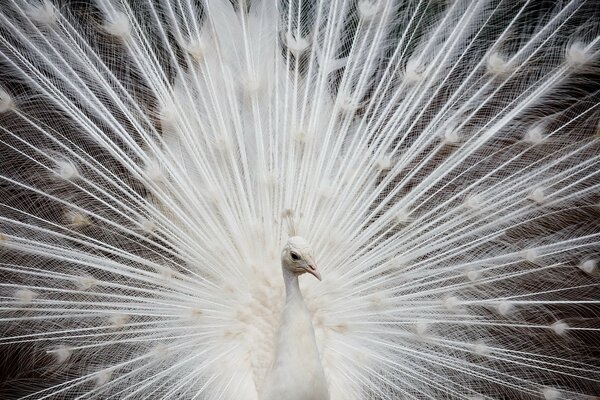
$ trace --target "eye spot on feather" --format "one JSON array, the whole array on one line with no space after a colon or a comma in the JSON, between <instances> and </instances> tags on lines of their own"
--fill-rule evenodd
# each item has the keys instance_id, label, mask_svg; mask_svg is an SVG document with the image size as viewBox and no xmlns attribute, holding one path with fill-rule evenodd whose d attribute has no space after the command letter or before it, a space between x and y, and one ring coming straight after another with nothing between
<instances>
[{"instance_id":1,"label":"eye spot on feather","mask_svg":"<svg viewBox=\"0 0 600 400\"><path fill-rule=\"evenodd\" d=\"M70 347L63 345L60 345L55 348L56 349L48 350L47 353L52 355L54 359L54 361L58 364L62 364L68 360L72 355L73 351Z\"/></svg>"},{"instance_id":2,"label":"eye spot on feather","mask_svg":"<svg viewBox=\"0 0 600 400\"><path fill-rule=\"evenodd\" d=\"M285 219L286 218L293 218L295 215L294 210L290 208L287 208L283 210L280 215L281 215L281 217Z\"/></svg>"},{"instance_id":3,"label":"eye spot on feather","mask_svg":"<svg viewBox=\"0 0 600 400\"><path fill-rule=\"evenodd\" d=\"M543 187L538 187L534 189L529 193L528 198L539 205L543 204L546 200L546 195Z\"/></svg>"},{"instance_id":4,"label":"eye spot on feather","mask_svg":"<svg viewBox=\"0 0 600 400\"><path fill-rule=\"evenodd\" d=\"M94 382L96 387L99 387L105 385L111 380L113 374L113 370L112 368L108 368L103 370L96 373L94 377Z\"/></svg>"},{"instance_id":5,"label":"eye spot on feather","mask_svg":"<svg viewBox=\"0 0 600 400\"><path fill-rule=\"evenodd\" d=\"M294 133L293 137L296 142L300 145L304 145L310 143L312 140L312 135L310 135L307 131L303 130L298 130Z\"/></svg>"},{"instance_id":6,"label":"eye spot on feather","mask_svg":"<svg viewBox=\"0 0 600 400\"><path fill-rule=\"evenodd\" d=\"M156 225L153 221L149 219L144 217L139 217L138 222L139 226L142 231L147 234L153 233L156 229Z\"/></svg>"},{"instance_id":7,"label":"eye spot on feather","mask_svg":"<svg viewBox=\"0 0 600 400\"><path fill-rule=\"evenodd\" d=\"M12 98L6 91L1 88L0 89L0 113L4 113L9 111L13 109L14 105L13 99Z\"/></svg>"},{"instance_id":8,"label":"eye spot on feather","mask_svg":"<svg viewBox=\"0 0 600 400\"><path fill-rule=\"evenodd\" d=\"M333 198L335 194L335 189L332 185L326 184L324 184L319 188L318 193L322 200L327 200Z\"/></svg>"},{"instance_id":9,"label":"eye spot on feather","mask_svg":"<svg viewBox=\"0 0 600 400\"><path fill-rule=\"evenodd\" d=\"M385 300L382 294L378 293L376 293L368 297L368 299L369 309L373 311L382 311L385 307Z\"/></svg>"},{"instance_id":10,"label":"eye spot on feather","mask_svg":"<svg viewBox=\"0 0 600 400\"><path fill-rule=\"evenodd\" d=\"M339 334L344 334L348 333L350 329L349 328L348 324L344 323L337 323L339 324L329 325L328 328L335 332Z\"/></svg>"},{"instance_id":11,"label":"eye spot on feather","mask_svg":"<svg viewBox=\"0 0 600 400\"><path fill-rule=\"evenodd\" d=\"M174 280L175 276L175 271L172 269L166 266L158 268L157 269L157 277L159 282L164 285L164 284L168 284Z\"/></svg>"},{"instance_id":12,"label":"eye spot on feather","mask_svg":"<svg viewBox=\"0 0 600 400\"><path fill-rule=\"evenodd\" d=\"M580 67L584 65L590 61L590 55L587 49L585 44L580 41L575 41L567 47L565 57L568 65L574 68Z\"/></svg>"},{"instance_id":13,"label":"eye spot on feather","mask_svg":"<svg viewBox=\"0 0 600 400\"><path fill-rule=\"evenodd\" d=\"M502 301L496 305L496 309L498 313L499 314L504 317L507 317L514 313L515 309L515 305L508 301Z\"/></svg>"},{"instance_id":14,"label":"eye spot on feather","mask_svg":"<svg viewBox=\"0 0 600 400\"><path fill-rule=\"evenodd\" d=\"M554 332L556 335L563 336L566 334L568 329L569 329L569 325L566 323L562 321L555 321L557 322L553 323L550 327Z\"/></svg>"},{"instance_id":15,"label":"eye spot on feather","mask_svg":"<svg viewBox=\"0 0 600 400\"><path fill-rule=\"evenodd\" d=\"M509 63L508 63L503 55L497 52L492 52L487 59L487 70L490 74L495 75L503 75L509 72L511 68Z\"/></svg>"},{"instance_id":16,"label":"eye spot on feather","mask_svg":"<svg viewBox=\"0 0 600 400\"><path fill-rule=\"evenodd\" d=\"M308 39L300 36L297 36L291 32L287 31L284 36L284 42L288 50L296 57L302 55L306 51L307 51L310 45Z\"/></svg>"},{"instance_id":17,"label":"eye spot on feather","mask_svg":"<svg viewBox=\"0 0 600 400\"><path fill-rule=\"evenodd\" d=\"M454 120L446 125L443 135L442 140L443 145L453 146L458 144L462 139L460 132L458 131L457 124Z\"/></svg>"},{"instance_id":18,"label":"eye spot on feather","mask_svg":"<svg viewBox=\"0 0 600 400\"><path fill-rule=\"evenodd\" d=\"M354 98L353 95L340 92L336 100L336 104L339 109L343 112L347 114L352 114L356 112L361 106L360 101Z\"/></svg>"},{"instance_id":19,"label":"eye spot on feather","mask_svg":"<svg viewBox=\"0 0 600 400\"><path fill-rule=\"evenodd\" d=\"M76 281L76 288L79 290L83 291L88 290L97 285L98 285L99 281L93 277L89 276L81 276L83 277L79 277Z\"/></svg>"},{"instance_id":20,"label":"eye spot on feather","mask_svg":"<svg viewBox=\"0 0 600 400\"><path fill-rule=\"evenodd\" d=\"M215 147L219 152L224 153L230 153L233 149L233 145L232 141L230 137L226 135L222 135L218 137L217 137L214 143Z\"/></svg>"},{"instance_id":21,"label":"eye spot on feather","mask_svg":"<svg viewBox=\"0 0 600 400\"><path fill-rule=\"evenodd\" d=\"M396 224L405 226L410 224L412 222L413 218L412 219L410 210L403 208L402 208L395 213L394 217L394 221Z\"/></svg>"},{"instance_id":22,"label":"eye spot on feather","mask_svg":"<svg viewBox=\"0 0 600 400\"><path fill-rule=\"evenodd\" d=\"M240 81L240 85L244 92L248 95L252 95L261 92L265 85L263 81L260 77L253 73L249 73L242 77Z\"/></svg>"},{"instance_id":23,"label":"eye spot on feather","mask_svg":"<svg viewBox=\"0 0 600 400\"><path fill-rule=\"evenodd\" d=\"M524 135L523 140L528 143L532 145L539 145L545 141L545 131L542 125L536 125L527 130Z\"/></svg>"},{"instance_id":24,"label":"eye spot on feather","mask_svg":"<svg viewBox=\"0 0 600 400\"><path fill-rule=\"evenodd\" d=\"M389 171L392 167L392 159L391 155L387 154L385 154L376 159L376 167L377 171L382 172Z\"/></svg>"},{"instance_id":25,"label":"eye spot on feather","mask_svg":"<svg viewBox=\"0 0 600 400\"><path fill-rule=\"evenodd\" d=\"M452 312L457 311L459 307L460 301L457 296L450 296L443 299L442 304L445 309Z\"/></svg>"},{"instance_id":26,"label":"eye spot on feather","mask_svg":"<svg viewBox=\"0 0 600 400\"><path fill-rule=\"evenodd\" d=\"M534 264L538 264L540 255L537 249L528 249L523 251L521 255L524 260L528 262Z\"/></svg>"},{"instance_id":27,"label":"eye spot on feather","mask_svg":"<svg viewBox=\"0 0 600 400\"><path fill-rule=\"evenodd\" d=\"M171 352L171 348L167 345L162 343L157 345L152 348L151 349L149 353L153 358L157 359L161 359L168 356Z\"/></svg>"},{"instance_id":28,"label":"eye spot on feather","mask_svg":"<svg viewBox=\"0 0 600 400\"><path fill-rule=\"evenodd\" d=\"M472 351L477 355L481 357L485 357L489 355L491 351L488 345L484 342L480 340L479 340L472 345Z\"/></svg>"},{"instance_id":29,"label":"eye spot on feather","mask_svg":"<svg viewBox=\"0 0 600 400\"><path fill-rule=\"evenodd\" d=\"M207 51L208 46L205 41L201 38L197 38L195 39L190 39L184 42L182 46L189 55L197 62L202 61Z\"/></svg>"},{"instance_id":30,"label":"eye spot on feather","mask_svg":"<svg viewBox=\"0 0 600 400\"><path fill-rule=\"evenodd\" d=\"M25 288L20 288L22 289L17 289L14 293L14 297L17 303L21 305L28 305L32 304L33 300L38 297L37 293L29 289Z\"/></svg>"},{"instance_id":31,"label":"eye spot on feather","mask_svg":"<svg viewBox=\"0 0 600 400\"><path fill-rule=\"evenodd\" d=\"M29 5L28 9L26 10L26 14L34 21L40 24L46 25L50 25L57 21L57 12L55 8L49 0L45 0L38 4L33 5Z\"/></svg>"},{"instance_id":32,"label":"eye spot on feather","mask_svg":"<svg viewBox=\"0 0 600 400\"><path fill-rule=\"evenodd\" d=\"M470 269L469 271L468 269L465 273L466 278L472 283L476 282L480 279L482 275L482 271L478 269Z\"/></svg>"},{"instance_id":33,"label":"eye spot on feather","mask_svg":"<svg viewBox=\"0 0 600 400\"><path fill-rule=\"evenodd\" d=\"M198 307L193 307L188 309L186 314L186 318L193 320L195 320L199 318L204 315L204 313L202 309Z\"/></svg>"},{"instance_id":34,"label":"eye spot on feather","mask_svg":"<svg viewBox=\"0 0 600 400\"><path fill-rule=\"evenodd\" d=\"M230 340L235 339L235 338L240 336L242 334L239 332L228 329L225 329L222 334L223 338L226 339Z\"/></svg>"},{"instance_id":35,"label":"eye spot on feather","mask_svg":"<svg viewBox=\"0 0 600 400\"><path fill-rule=\"evenodd\" d=\"M115 313L113 314L108 316L107 322L111 328L118 329L124 328L126 324L130 321L130 316L126 314L119 313Z\"/></svg>"},{"instance_id":36,"label":"eye spot on feather","mask_svg":"<svg viewBox=\"0 0 600 400\"><path fill-rule=\"evenodd\" d=\"M581 270L588 274L590 274L594 273L597 267L597 261L592 259L588 259L581 262L578 266Z\"/></svg>"},{"instance_id":37,"label":"eye spot on feather","mask_svg":"<svg viewBox=\"0 0 600 400\"><path fill-rule=\"evenodd\" d=\"M213 186L208 184L203 188L201 190L202 195L207 203L214 207L218 207L219 206L219 202L221 198L221 193Z\"/></svg>"},{"instance_id":38,"label":"eye spot on feather","mask_svg":"<svg viewBox=\"0 0 600 400\"><path fill-rule=\"evenodd\" d=\"M482 207L482 199L480 195L475 194L471 194L466 197L464 203L467 208L474 211L476 210L480 210Z\"/></svg>"},{"instance_id":39,"label":"eye spot on feather","mask_svg":"<svg viewBox=\"0 0 600 400\"><path fill-rule=\"evenodd\" d=\"M157 183L161 182L165 180L165 174L163 169L160 164L156 161L148 161L144 167L144 176L145 176L152 181Z\"/></svg>"},{"instance_id":40,"label":"eye spot on feather","mask_svg":"<svg viewBox=\"0 0 600 400\"><path fill-rule=\"evenodd\" d=\"M167 126L168 127L172 125L179 120L179 112L176 105L172 103L161 104L160 110L158 116L163 126Z\"/></svg>"},{"instance_id":41,"label":"eye spot on feather","mask_svg":"<svg viewBox=\"0 0 600 400\"><path fill-rule=\"evenodd\" d=\"M259 181L265 186L269 189L271 190L275 188L278 184L279 180L277 176L274 172L263 172L260 176Z\"/></svg>"},{"instance_id":42,"label":"eye spot on feather","mask_svg":"<svg viewBox=\"0 0 600 400\"><path fill-rule=\"evenodd\" d=\"M428 335L430 330L430 324L421 320L414 325L414 331L416 335L420 337L424 337Z\"/></svg>"},{"instance_id":43,"label":"eye spot on feather","mask_svg":"<svg viewBox=\"0 0 600 400\"><path fill-rule=\"evenodd\" d=\"M77 229L81 229L91 225L91 222L87 216L81 212L77 210L69 210L66 214L66 218L69 225L73 228Z\"/></svg>"},{"instance_id":44,"label":"eye spot on feather","mask_svg":"<svg viewBox=\"0 0 600 400\"><path fill-rule=\"evenodd\" d=\"M372 19L377 16L381 9L381 5L378 1L366 0L360 0L358 3L357 8L360 16L363 20L368 21Z\"/></svg>"},{"instance_id":45,"label":"eye spot on feather","mask_svg":"<svg viewBox=\"0 0 600 400\"><path fill-rule=\"evenodd\" d=\"M404 79L407 84L414 83L421 81L424 77L426 70L426 66L417 58L412 58L407 61L404 72Z\"/></svg>"},{"instance_id":46,"label":"eye spot on feather","mask_svg":"<svg viewBox=\"0 0 600 400\"><path fill-rule=\"evenodd\" d=\"M548 387L546 387L540 390L545 400L557 400L562 399L562 396L560 391L554 388Z\"/></svg>"},{"instance_id":47,"label":"eye spot on feather","mask_svg":"<svg viewBox=\"0 0 600 400\"><path fill-rule=\"evenodd\" d=\"M232 294L234 294L236 292L236 288L232 285L228 284L224 286L224 290L229 293Z\"/></svg>"},{"instance_id":48,"label":"eye spot on feather","mask_svg":"<svg viewBox=\"0 0 600 400\"><path fill-rule=\"evenodd\" d=\"M129 20L126 14L121 12L117 12L108 17L104 25L103 24L103 29L108 33L123 40L129 39L131 33L131 29Z\"/></svg>"},{"instance_id":49,"label":"eye spot on feather","mask_svg":"<svg viewBox=\"0 0 600 400\"><path fill-rule=\"evenodd\" d=\"M76 166L71 162L67 160L56 160L56 166L54 171L57 176L64 180L73 180L80 177L80 174Z\"/></svg>"}]
</instances>

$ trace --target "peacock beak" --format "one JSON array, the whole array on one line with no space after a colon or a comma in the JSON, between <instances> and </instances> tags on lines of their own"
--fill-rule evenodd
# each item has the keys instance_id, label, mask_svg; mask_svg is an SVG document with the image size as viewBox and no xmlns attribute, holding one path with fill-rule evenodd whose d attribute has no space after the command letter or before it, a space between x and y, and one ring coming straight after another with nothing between
<instances>
[{"instance_id":1,"label":"peacock beak","mask_svg":"<svg viewBox=\"0 0 600 400\"><path fill-rule=\"evenodd\" d=\"M307 264L307 266L306 271L314 276L320 281L322 280L319 271L317 270L315 265L311 264Z\"/></svg>"}]
</instances>

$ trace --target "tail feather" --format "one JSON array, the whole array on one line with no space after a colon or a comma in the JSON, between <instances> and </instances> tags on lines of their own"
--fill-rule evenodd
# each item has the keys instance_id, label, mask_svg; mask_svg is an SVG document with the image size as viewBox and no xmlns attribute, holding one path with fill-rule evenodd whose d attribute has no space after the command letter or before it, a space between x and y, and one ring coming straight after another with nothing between
<instances>
[{"instance_id":1,"label":"tail feather","mask_svg":"<svg viewBox=\"0 0 600 400\"><path fill-rule=\"evenodd\" d=\"M7 398L254 398L271 363L283 295L278 254L286 234L286 217L313 244L323 283L300 284L311 315L332 399L393 398L568 398L594 395L600 375L597 356L600 155L599 151L598 8L593 1L571 0L555 4L501 1L280 1L177 1L159 2L103 1L84 3L0 1L0 125L0 345L32 355L31 369L49 371L29 385L0 384Z\"/></svg>"}]
</instances>

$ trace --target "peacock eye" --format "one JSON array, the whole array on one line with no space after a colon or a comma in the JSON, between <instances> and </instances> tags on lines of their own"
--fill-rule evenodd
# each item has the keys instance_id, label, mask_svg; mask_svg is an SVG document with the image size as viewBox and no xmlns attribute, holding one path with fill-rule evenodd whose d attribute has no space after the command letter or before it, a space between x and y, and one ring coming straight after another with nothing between
<instances>
[{"instance_id":1,"label":"peacock eye","mask_svg":"<svg viewBox=\"0 0 600 400\"><path fill-rule=\"evenodd\" d=\"M300 257L297 253L293 252L291 252L291 258L294 260L299 260L300 258Z\"/></svg>"}]
</instances>

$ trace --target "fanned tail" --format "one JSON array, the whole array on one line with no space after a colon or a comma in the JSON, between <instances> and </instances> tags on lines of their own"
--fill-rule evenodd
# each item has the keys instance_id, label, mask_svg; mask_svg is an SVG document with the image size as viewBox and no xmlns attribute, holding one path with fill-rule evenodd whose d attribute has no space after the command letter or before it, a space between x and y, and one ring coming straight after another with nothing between
<instances>
[{"instance_id":1,"label":"fanned tail","mask_svg":"<svg viewBox=\"0 0 600 400\"><path fill-rule=\"evenodd\" d=\"M21 375L13 373L0 388L8 398L163 398L254 399L271 361L283 293L278 256L292 215L295 229L313 245L323 282L300 282L313 322L332 399L431 398L569 398L595 395L600 377L597 352L600 171L598 62L600 49L599 10L593 1L575 0L551 4L528 1L281 1L275 5L265 1L104 1L81 3L1 0L0 5L0 249L0 346L30 361Z\"/></svg>"}]
</instances>

